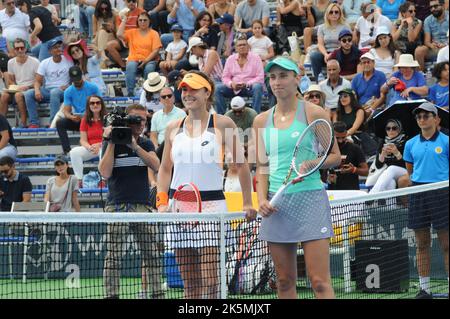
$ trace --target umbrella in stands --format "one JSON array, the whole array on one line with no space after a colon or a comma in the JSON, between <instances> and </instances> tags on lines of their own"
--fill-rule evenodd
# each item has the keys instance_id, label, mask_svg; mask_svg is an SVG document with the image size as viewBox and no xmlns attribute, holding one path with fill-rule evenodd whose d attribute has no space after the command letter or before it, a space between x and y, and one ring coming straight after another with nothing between
<instances>
[{"instance_id":1,"label":"umbrella in stands","mask_svg":"<svg viewBox=\"0 0 450 319\"><path fill-rule=\"evenodd\" d=\"M401 121L405 134L410 138L420 133L420 130L415 119L413 112L414 109L423 103L429 101L423 100L405 101L399 101L384 110L373 117L375 129L375 133L378 137L383 138L385 137L385 128L386 124L389 119L396 119ZM449 126L449 112L441 108L437 107L439 116L441 120L440 126L448 130Z\"/></svg>"}]
</instances>

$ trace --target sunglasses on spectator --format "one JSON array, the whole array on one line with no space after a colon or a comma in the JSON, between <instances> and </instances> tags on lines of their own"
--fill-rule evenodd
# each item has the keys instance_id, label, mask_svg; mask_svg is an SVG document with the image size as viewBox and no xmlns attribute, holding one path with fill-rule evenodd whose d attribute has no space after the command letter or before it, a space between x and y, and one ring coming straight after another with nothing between
<instances>
[{"instance_id":1,"label":"sunglasses on spectator","mask_svg":"<svg viewBox=\"0 0 450 319\"><path fill-rule=\"evenodd\" d=\"M173 94L168 94L166 95L160 95L160 98L163 99L169 99L173 97Z\"/></svg>"},{"instance_id":2,"label":"sunglasses on spectator","mask_svg":"<svg viewBox=\"0 0 450 319\"><path fill-rule=\"evenodd\" d=\"M139 22L143 22L150 21L148 19L138 19Z\"/></svg>"},{"instance_id":3,"label":"sunglasses on spectator","mask_svg":"<svg viewBox=\"0 0 450 319\"><path fill-rule=\"evenodd\" d=\"M374 33L374 28L373 25L370 29L370 31L369 36L372 37Z\"/></svg>"},{"instance_id":4,"label":"sunglasses on spectator","mask_svg":"<svg viewBox=\"0 0 450 319\"><path fill-rule=\"evenodd\" d=\"M340 41L345 44L346 43L351 43L352 42L352 38L350 37L346 37L348 38L342 38Z\"/></svg>"},{"instance_id":5,"label":"sunglasses on spectator","mask_svg":"<svg viewBox=\"0 0 450 319\"><path fill-rule=\"evenodd\" d=\"M371 60L365 60L361 61L361 64L370 64L371 62Z\"/></svg>"},{"instance_id":6,"label":"sunglasses on spectator","mask_svg":"<svg viewBox=\"0 0 450 319\"><path fill-rule=\"evenodd\" d=\"M101 7L101 9L100 7L101 11L107 11L108 9L108 7Z\"/></svg>"},{"instance_id":7,"label":"sunglasses on spectator","mask_svg":"<svg viewBox=\"0 0 450 319\"><path fill-rule=\"evenodd\" d=\"M416 120L427 120L432 117L434 117L434 115L432 114L418 114L415 116Z\"/></svg>"},{"instance_id":8,"label":"sunglasses on spectator","mask_svg":"<svg viewBox=\"0 0 450 319\"><path fill-rule=\"evenodd\" d=\"M440 5L438 4L434 5L430 5L430 9L436 9L440 7Z\"/></svg>"},{"instance_id":9,"label":"sunglasses on spectator","mask_svg":"<svg viewBox=\"0 0 450 319\"><path fill-rule=\"evenodd\" d=\"M408 10L409 14L410 12L411 14L416 12L416 10Z\"/></svg>"},{"instance_id":10,"label":"sunglasses on spectator","mask_svg":"<svg viewBox=\"0 0 450 319\"><path fill-rule=\"evenodd\" d=\"M101 105L101 101L90 101L90 103L88 104L93 105Z\"/></svg>"},{"instance_id":11,"label":"sunglasses on spectator","mask_svg":"<svg viewBox=\"0 0 450 319\"><path fill-rule=\"evenodd\" d=\"M331 14L329 15L334 14L336 15L340 14L340 11L336 10L331 10L329 13Z\"/></svg>"},{"instance_id":12,"label":"sunglasses on spectator","mask_svg":"<svg viewBox=\"0 0 450 319\"><path fill-rule=\"evenodd\" d=\"M25 46L21 46L13 48L18 51L20 51L25 50Z\"/></svg>"},{"instance_id":13,"label":"sunglasses on spectator","mask_svg":"<svg viewBox=\"0 0 450 319\"><path fill-rule=\"evenodd\" d=\"M400 128L398 126L386 126L386 131L396 131Z\"/></svg>"},{"instance_id":14,"label":"sunglasses on spectator","mask_svg":"<svg viewBox=\"0 0 450 319\"><path fill-rule=\"evenodd\" d=\"M321 97L321 95L319 94L310 94L308 95L309 99L320 99Z\"/></svg>"}]
</instances>

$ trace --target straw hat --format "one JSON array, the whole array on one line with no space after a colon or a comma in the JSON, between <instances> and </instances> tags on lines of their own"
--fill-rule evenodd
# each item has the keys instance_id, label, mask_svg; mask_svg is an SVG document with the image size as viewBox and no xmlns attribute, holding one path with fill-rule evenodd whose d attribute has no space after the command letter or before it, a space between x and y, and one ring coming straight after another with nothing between
<instances>
[{"instance_id":1,"label":"straw hat","mask_svg":"<svg viewBox=\"0 0 450 319\"><path fill-rule=\"evenodd\" d=\"M166 84L167 80L165 76L161 76L156 72L152 72L148 74L147 80L143 83L143 87L145 91L150 92L157 92L161 90L164 86Z\"/></svg>"},{"instance_id":2,"label":"straw hat","mask_svg":"<svg viewBox=\"0 0 450 319\"><path fill-rule=\"evenodd\" d=\"M305 91L304 95L308 94L312 92L317 92L321 94L323 100L325 100L326 97L324 92L321 90L320 86L316 84L311 84L308 89Z\"/></svg>"},{"instance_id":3,"label":"straw hat","mask_svg":"<svg viewBox=\"0 0 450 319\"><path fill-rule=\"evenodd\" d=\"M415 60L414 59L413 55L409 54L401 54L399 58L399 62L394 66L397 67L412 67L410 68L418 67L420 66L418 62Z\"/></svg>"}]
</instances>

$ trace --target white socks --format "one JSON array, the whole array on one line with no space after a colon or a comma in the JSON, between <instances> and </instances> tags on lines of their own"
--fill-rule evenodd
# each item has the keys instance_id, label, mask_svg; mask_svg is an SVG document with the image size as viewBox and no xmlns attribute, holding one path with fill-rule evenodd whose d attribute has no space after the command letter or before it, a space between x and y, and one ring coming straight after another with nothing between
<instances>
[{"instance_id":1,"label":"white socks","mask_svg":"<svg viewBox=\"0 0 450 319\"><path fill-rule=\"evenodd\" d=\"M430 293L430 277L419 277L420 287L420 288L428 293Z\"/></svg>"}]
</instances>

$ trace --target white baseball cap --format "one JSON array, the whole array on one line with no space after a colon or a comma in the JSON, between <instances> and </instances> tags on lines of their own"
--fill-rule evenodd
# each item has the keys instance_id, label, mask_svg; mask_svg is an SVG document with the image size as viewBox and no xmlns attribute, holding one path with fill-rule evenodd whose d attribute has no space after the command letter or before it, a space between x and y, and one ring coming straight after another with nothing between
<instances>
[{"instance_id":1,"label":"white baseball cap","mask_svg":"<svg viewBox=\"0 0 450 319\"><path fill-rule=\"evenodd\" d=\"M239 110L245 107L245 103L246 104L243 98L239 96L235 96L231 101L230 104L232 109L235 110Z\"/></svg>"}]
</instances>

